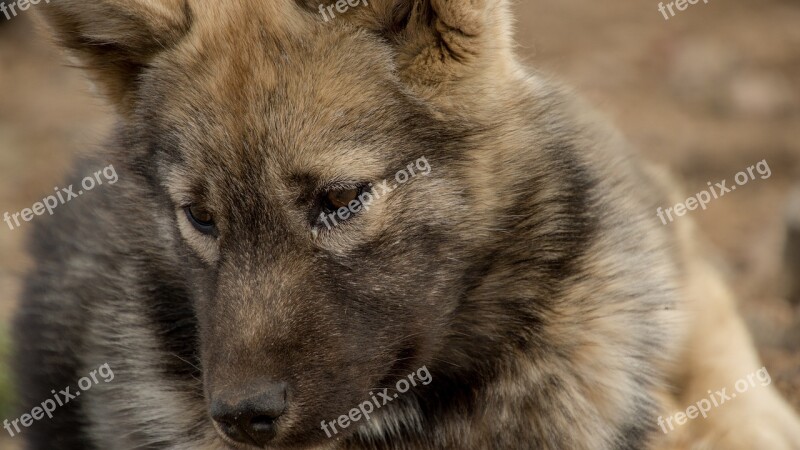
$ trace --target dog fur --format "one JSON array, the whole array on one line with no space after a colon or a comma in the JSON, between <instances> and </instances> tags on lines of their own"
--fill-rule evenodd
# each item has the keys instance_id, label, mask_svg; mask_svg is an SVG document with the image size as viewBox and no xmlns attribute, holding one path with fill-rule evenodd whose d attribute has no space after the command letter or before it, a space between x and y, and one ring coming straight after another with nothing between
<instances>
[{"instance_id":1,"label":"dog fur","mask_svg":"<svg viewBox=\"0 0 800 450\"><path fill-rule=\"evenodd\" d=\"M17 372L24 405L39 403L55 388L72 385L91 368L108 362L116 374L114 382L97 386L24 433L29 449L220 449L236 446L217 433L208 414L209 402L223 389L243 389L263 377L288 381L290 401L272 448L279 449L592 449L695 448L792 450L800 448L800 420L772 387L758 389L664 436L656 418L683 408L761 367L725 282L705 260L688 217L664 227L655 215L656 207L673 203L668 176L638 159L625 142L567 90L522 66L513 51L511 18L506 0L372 0L326 23L312 1L102 0L56 0L39 8L61 44L72 52L119 111L120 120L106 153L76 166L75 177L100 163L116 166L120 182L63 206L52 218L40 217L31 248L38 264L29 277L16 324ZM335 183L383 180L423 156L433 170L377 200L368 210L330 231L316 229L317 194ZM425 364L434 382L412 390L365 423L328 440L318 425L356 407L375 387L385 387ZM181 207L200 203L215 215L216 235L201 235L188 223Z\"/></svg>"}]
</instances>

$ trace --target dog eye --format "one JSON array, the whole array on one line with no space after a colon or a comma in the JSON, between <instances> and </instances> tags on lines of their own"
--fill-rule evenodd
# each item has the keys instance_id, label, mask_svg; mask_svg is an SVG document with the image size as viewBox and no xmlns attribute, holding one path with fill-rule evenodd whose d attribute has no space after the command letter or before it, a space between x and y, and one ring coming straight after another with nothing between
<instances>
[{"instance_id":1,"label":"dog eye","mask_svg":"<svg viewBox=\"0 0 800 450\"><path fill-rule=\"evenodd\" d=\"M195 205L191 205L184 208L185 212L190 223L200 232L204 234L213 234L214 230L214 224L213 215L208 210L201 206Z\"/></svg>"},{"instance_id":2,"label":"dog eye","mask_svg":"<svg viewBox=\"0 0 800 450\"><path fill-rule=\"evenodd\" d=\"M362 190L361 188L353 188L349 189L344 189L328 191L323 196L323 205L328 212L334 212L342 208L347 208L351 202L358 199L358 197Z\"/></svg>"}]
</instances>

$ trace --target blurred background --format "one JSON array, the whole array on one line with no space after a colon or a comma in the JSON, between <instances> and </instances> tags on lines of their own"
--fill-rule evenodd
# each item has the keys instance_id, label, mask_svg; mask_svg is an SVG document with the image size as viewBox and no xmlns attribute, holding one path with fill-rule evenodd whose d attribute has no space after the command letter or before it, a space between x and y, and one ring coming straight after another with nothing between
<instances>
[{"instance_id":1,"label":"blurred background","mask_svg":"<svg viewBox=\"0 0 800 450\"><path fill-rule=\"evenodd\" d=\"M528 64L571 85L608 116L646 156L672 167L688 196L706 188L706 181L730 180L739 171L766 159L773 173L769 179L752 181L737 191L710 203L708 210L689 213L718 250L716 256L738 294L743 311L776 386L800 409L800 302L793 285L800 277L800 25L800 3L796 0L711 0L694 5L665 21L656 1L517 0L515 8L520 52ZM68 67L65 57L35 30L31 18L34 7L9 21L0 14L0 214L18 212L52 193L53 187L67 185L62 178L75 154L94 151L102 145L114 118L110 108L92 90L79 71ZM0 221L0 419L11 418L8 406L13 396L7 371L8 327L20 288L20 278L31 265L23 247L30 223L12 231ZM17 443L0 434L0 449L14 449Z\"/></svg>"}]
</instances>

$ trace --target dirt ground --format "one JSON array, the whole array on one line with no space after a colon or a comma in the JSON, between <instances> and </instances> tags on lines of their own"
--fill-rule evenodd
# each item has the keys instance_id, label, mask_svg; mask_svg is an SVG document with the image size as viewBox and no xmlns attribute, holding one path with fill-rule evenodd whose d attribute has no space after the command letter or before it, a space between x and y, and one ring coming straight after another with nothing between
<instances>
[{"instance_id":1,"label":"dirt ground","mask_svg":"<svg viewBox=\"0 0 800 450\"><path fill-rule=\"evenodd\" d=\"M672 166L689 194L705 189L707 181L732 180L737 172L766 159L773 176L756 180L709 205L709 209L690 213L719 251L716 257L734 286L774 383L800 408L800 306L786 300L786 281L800 277L800 272L788 273L784 263L787 203L792 186L800 187L800 2L793 0L735 0L700 2L666 21L659 11L657 1L517 0L515 8L520 52L530 65L571 85L616 123L633 144L652 159ZM98 148L114 118L109 108L96 96L78 71L67 67L60 53L34 32L28 12L5 24L0 16L0 213L20 211L51 193L54 186L63 186L61 177L75 154ZM0 221L0 332L12 313L19 290L19 279L29 265L22 246L28 228L10 230ZM12 446L0 438L0 449Z\"/></svg>"}]
</instances>

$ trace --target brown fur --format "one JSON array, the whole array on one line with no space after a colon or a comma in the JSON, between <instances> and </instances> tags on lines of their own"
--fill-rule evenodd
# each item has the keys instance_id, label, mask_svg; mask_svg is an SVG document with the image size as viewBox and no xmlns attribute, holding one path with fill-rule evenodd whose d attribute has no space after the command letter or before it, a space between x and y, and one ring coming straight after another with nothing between
<instances>
[{"instance_id":1,"label":"brown fur","mask_svg":"<svg viewBox=\"0 0 800 450\"><path fill-rule=\"evenodd\" d=\"M103 243L109 255L135 254L137 260L89 276L131 295L96 299L79 292L61 303L90 313L79 365L100 359L121 365L117 385L92 391L81 410L86 441L99 448L218 448L229 441L217 436L205 408L224 392L243 393L259 379L288 380L292 400L281 421L274 448L477 449L504 448L591 449L652 448L796 449L800 440L797 417L769 386L663 437L655 418L682 408L760 367L729 293L713 270L693 249L689 218L665 228L654 215L656 206L668 204L666 189L652 181L661 176L637 159L624 142L566 90L521 67L513 52L509 12L505 0L375 0L324 23L312 1L254 1L56 0L42 8L59 41L74 52L120 111L121 121L113 150L121 168L122 198L71 218L98 216L85 241ZM381 181L423 155L434 170L377 201L368 213L321 235L309 228L317 195L334 181ZM384 387L423 363L432 369L433 383L394 404L366 425L328 441L317 425L349 411L377 387ZM201 235L186 222L181 206L198 203L215 212L216 235ZM36 314L50 295L32 290L21 324L62 325ZM183 319L197 322L197 335L161 324L184 310ZM163 362L172 352L198 369L187 374ZM47 387L36 379L26 389L35 393ZM151 408L153 389L166 399ZM49 348L45 341L29 351L34 355Z\"/></svg>"}]
</instances>

